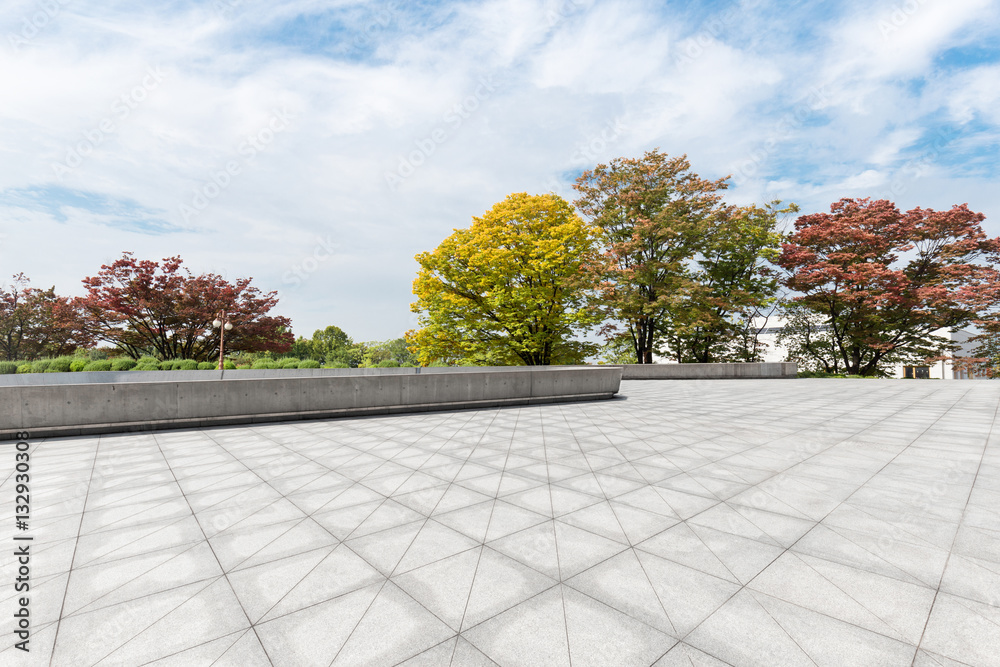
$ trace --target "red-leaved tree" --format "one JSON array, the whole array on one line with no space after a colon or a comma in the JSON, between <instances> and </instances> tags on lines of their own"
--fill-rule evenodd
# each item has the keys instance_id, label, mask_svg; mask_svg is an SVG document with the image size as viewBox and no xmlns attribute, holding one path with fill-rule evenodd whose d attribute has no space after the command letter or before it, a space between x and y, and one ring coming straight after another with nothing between
<instances>
[{"instance_id":1,"label":"red-leaved tree","mask_svg":"<svg viewBox=\"0 0 1000 667\"><path fill-rule=\"evenodd\" d=\"M210 361L218 356L220 340L219 330L212 327L212 322L223 309L235 328L226 333L226 350L286 352L294 341L288 317L267 315L278 303L276 292L263 293L251 284L251 278L242 278L230 283L217 274L194 275L182 265L181 257L167 257L161 261L137 260L131 252L125 252L121 258L109 265L103 265L97 276L83 279L88 294L77 301L86 314L88 331L96 338L112 344L134 358L149 353L164 359L184 358Z\"/></svg>"},{"instance_id":2,"label":"red-leaved tree","mask_svg":"<svg viewBox=\"0 0 1000 667\"><path fill-rule=\"evenodd\" d=\"M945 211L918 208L902 213L887 200L843 199L831 205L831 212L800 216L777 262L789 272L785 285L800 294L793 300L817 316L831 342L824 353L837 355L835 366L851 374L878 375L889 362L919 361L938 354L946 342L932 333L941 328L959 328L978 318L1000 283L1000 273L993 266L1000 258L1000 238L990 240L979 226L985 217L962 204ZM799 353L808 356L809 348L800 346Z\"/></svg>"},{"instance_id":3,"label":"red-leaved tree","mask_svg":"<svg viewBox=\"0 0 1000 667\"><path fill-rule=\"evenodd\" d=\"M0 286L0 358L9 360L22 359L33 359L43 356L57 356L73 352L78 347L89 347L92 341L84 330L79 311L71 299L56 295L54 287L45 290L30 286L30 281L22 272L13 276L13 282L9 289Z\"/></svg>"}]
</instances>

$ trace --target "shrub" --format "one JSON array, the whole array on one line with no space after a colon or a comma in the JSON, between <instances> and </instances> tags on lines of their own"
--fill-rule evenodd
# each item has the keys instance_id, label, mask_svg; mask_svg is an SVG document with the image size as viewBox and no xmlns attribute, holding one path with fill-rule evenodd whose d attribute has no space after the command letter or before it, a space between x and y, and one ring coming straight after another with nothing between
<instances>
[{"instance_id":1,"label":"shrub","mask_svg":"<svg viewBox=\"0 0 1000 667\"><path fill-rule=\"evenodd\" d=\"M132 369L133 370L147 371L148 370L161 370L160 362L154 357L148 356L144 356L139 359L137 363Z\"/></svg>"},{"instance_id":2,"label":"shrub","mask_svg":"<svg viewBox=\"0 0 1000 667\"><path fill-rule=\"evenodd\" d=\"M229 360L225 360L223 366L225 371L226 370L235 370L237 367L235 363Z\"/></svg>"},{"instance_id":3,"label":"shrub","mask_svg":"<svg viewBox=\"0 0 1000 667\"><path fill-rule=\"evenodd\" d=\"M112 371L112 362L109 360L95 360L87 363L83 370L86 372L97 371Z\"/></svg>"},{"instance_id":4,"label":"shrub","mask_svg":"<svg viewBox=\"0 0 1000 667\"><path fill-rule=\"evenodd\" d=\"M300 363L300 359L293 357L288 357L290 358L285 358L278 361L278 367L283 369L294 368L298 368Z\"/></svg>"},{"instance_id":5,"label":"shrub","mask_svg":"<svg viewBox=\"0 0 1000 667\"><path fill-rule=\"evenodd\" d=\"M84 357L78 357L73 360L70 365L70 372L81 372L89 361Z\"/></svg>"},{"instance_id":6,"label":"shrub","mask_svg":"<svg viewBox=\"0 0 1000 667\"><path fill-rule=\"evenodd\" d=\"M41 359L31 362L31 372L36 373L41 373L46 371L53 361L49 359Z\"/></svg>"},{"instance_id":7,"label":"shrub","mask_svg":"<svg viewBox=\"0 0 1000 667\"><path fill-rule=\"evenodd\" d=\"M376 366L376 368L396 368L400 367L399 362L393 359L386 359L379 362Z\"/></svg>"},{"instance_id":8,"label":"shrub","mask_svg":"<svg viewBox=\"0 0 1000 667\"><path fill-rule=\"evenodd\" d=\"M17 370L17 374L29 373L33 372L31 363L26 363L18 365Z\"/></svg>"},{"instance_id":9,"label":"shrub","mask_svg":"<svg viewBox=\"0 0 1000 667\"><path fill-rule=\"evenodd\" d=\"M111 367L113 371L125 371L132 370L137 364L136 360L126 357L119 357L111 361L112 365Z\"/></svg>"},{"instance_id":10,"label":"shrub","mask_svg":"<svg viewBox=\"0 0 1000 667\"><path fill-rule=\"evenodd\" d=\"M0 374L16 374L18 367L17 362L13 361L0 361Z\"/></svg>"},{"instance_id":11,"label":"shrub","mask_svg":"<svg viewBox=\"0 0 1000 667\"><path fill-rule=\"evenodd\" d=\"M206 361L202 362L199 362L197 366L198 370L213 370L218 368L217 362L211 362Z\"/></svg>"},{"instance_id":12,"label":"shrub","mask_svg":"<svg viewBox=\"0 0 1000 667\"><path fill-rule=\"evenodd\" d=\"M178 360L165 360L160 362L160 370L175 370L175 367Z\"/></svg>"},{"instance_id":13,"label":"shrub","mask_svg":"<svg viewBox=\"0 0 1000 667\"><path fill-rule=\"evenodd\" d=\"M320 368L321 366L319 362L315 360L311 359L307 359L299 362L297 368L302 369L311 369Z\"/></svg>"},{"instance_id":14,"label":"shrub","mask_svg":"<svg viewBox=\"0 0 1000 667\"><path fill-rule=\"evenodd\" d=\"M75 359L70 356L63 356L53 359L46 370L46 372L70 372L72 363Z\"/></svg>"},{"instance_id":15,"label":"shrub","mask_svg":"<svg viewBox=\"0 0 1000 667\"><path fill-rule=\"evenodd\" d=\"M176 360L175 362L173 370L183 370L187 371L194 370L198 370L199 366L199 362L190 359Z\"/></svg>"},{"instance_id":16,"label":"shrub","mask_svg":"<svg viewBox=\"0 0 1000 667\"><path fill-rule=\"evenodd\" d=\"M343 362L336 361L327 363L322 367L327 368L350 368L349 364Z\"/></svg>"},{"instance_id":17,"label":"shrub","mask_svg":"<svg viewBox=\"0 0 1000 667\"><path fill-rule=\"evenodd\" d=\"M251 368L254 369L275 369L279 367L273 360L267 359L257 359L253 364Z\"/></svg>"}]
</instances>

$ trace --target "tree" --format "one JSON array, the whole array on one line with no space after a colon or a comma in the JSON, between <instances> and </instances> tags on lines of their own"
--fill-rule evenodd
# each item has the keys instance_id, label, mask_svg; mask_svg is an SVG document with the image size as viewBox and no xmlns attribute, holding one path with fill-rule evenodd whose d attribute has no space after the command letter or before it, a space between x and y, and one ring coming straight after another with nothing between
<instances>
[{"instance_id":1,"label":"tree","mask_svg":"<svg viewBox=\"0 0 1000 667\"><path fill-rule=\"evenodd\" d=\"M350 351L354 344L350 337L339 327L331 325L324 329L315 331L312 338L313 353L327 363L344 363L350 365L351 358Z\"/></svg>"},{"instance_id":2,"label":"tree","mask_svg":"<svg viewBox=\"0 0 1000 667\"><path fill-rule=\"evenodd\" d=\"M713 223L706 233L704 247L695 258L691 272L693 284L688 301L672 311L663 326L668 346L678 362L686 362L759 361L763 345L759 340L758 319L775 304L780 285L779 272L771 263L778 258L783 235L777 230L779 217L799 210L793 203L781 209L781 201L773 201L764 206L728 207Z\"/></svg>"},{"instance_id":3,"label":"tree","mask_svg":"<svg viewBox=\"0 0 1000 667\"><path fill-rule=\"evenodd\" d=\"M538 195L519 193L509 195L465 229L457 229L432 252L415 256L421 266L413 288L418 300L411 307L419 314L420 330L407 332L407 340L423 365L438 361L502 364L544 365L581 362L594 346L571 339L574 334L598 321L586 305L582 266L594 257L592 229L576 216L566 201L554 194Z\"/></svg>"},{"instance_id":4,"label":"tree","mask_svg":"<svg viewBox=\"0 0 1000 667\"><path fill-rule=\"evenodd\" d=\"M365 367L376 367L380 365L414 366L420 363L419 356L410 350L406 338L397 338L384 341L373 341L356 344L350 351L352 366Z\"/></svg>"},{"instance_id":5,"label":"tree","mask_svg":"<svg viewBox=\"0 0 1000 667\"><path fill-rule=\"evenodd\" d=\"M979 332L972 336L969 340L974 346L970 357L955 356L952 360L954 369L979 377L994 378L1000 377L1000 313L993 312L986 315L983 319L974 322L979 328Z\"/></svg>"},{"instance_id":6,"label":"tree","mask_svg":"<svg viewBox=\"0 0 1000 667\"><path fill-rule=\"evenodd\" d=\"M102 266L99 275L82 280L88 294L77 302L85 313L88 331L96 338L110 343L134 358L151 353L163 359L185 358L199 360L216 359L219 352L219 330L212 327L212 322L223 309L235 328L226 333L226 349L235 352L286 352L294 341L288 318L266 314L278 304L276 292L262 293L251 284L252 278L240 278L231 284L217 274L194 275L182 265L181 257L164 258L161 262L135 259L133 253L125 252L121 258L109 265Z\"/></svg>"},{"instance_id":7,"label":"tree","mask_svg":"<svg viewBox=\"0 0 1000 667\"><path fill-rule=\"evenodd\" d=\"M593 277L601 281L599 291L606 317L625 326L626 332L619 332L616 323L605 327L604 334L610 336L623 335L631 340L637 363L651 363L667 321L682 319L687 305L698 296L699 288L690 270L690 262L705 246L706 238L721 212L719 191L727 187L727 178L711 181L702 179L691 170L686 156L671 158L655 149L637 159L618 158L582 174L574 186L581 196L575 202L578 210L600 228L600 240L604 250L601 261L590 265Z\"/></svg>"},{"instance_id":8,"label":"tree","mask_svg":"<svg viewBox=\"0 0 1000 667\"><path fill-rule=\"evenodd\" d=\"M988 296L997 292L1000 275L991 265L1000 260L1000 239L988 239L980 225L984 217L962 204L945 211L917 208L903 214L887 200L843 199L831 205L831 212L800 216L777 262L789 272L785 285L800 294L793 300L821 317L838 358L837 367L848 373L868 376L882 374L889 363L910 360L918 362L939 353L949 342L932 333L940 328L959 328L973 320L988 304Z\"/></svg>"},{"instance_id":9,"label":"tree","mask_svg":"<svg viewBox=\"0 0 1000 667\"><path fill-rule=\"evenodd\" d=\"M838 349L823 316L808 309L802 302L790 301L782 304L781 313L784 324L777 336L776 343L787 351L786 358L797 363L800 371L822 371L826 373L839 373L843 371L843 362Z\"/></svg>"},{"instance_id":10,"label":"tree","mask_svg":"<svg viewBox=\"0 0 1000 667\"><path fill-rule=\"evenodd\" d=\"M93 343L83 330L80 314L70 299L56 295L53 287L46 290L30 287L30 281L22 272L13 276L13 283L9 289L0 288L0 358L11 360L18 359L32 359L42 356L57 356L71 353L78 347L89 347Z\"/></svg>"}]
</instances>

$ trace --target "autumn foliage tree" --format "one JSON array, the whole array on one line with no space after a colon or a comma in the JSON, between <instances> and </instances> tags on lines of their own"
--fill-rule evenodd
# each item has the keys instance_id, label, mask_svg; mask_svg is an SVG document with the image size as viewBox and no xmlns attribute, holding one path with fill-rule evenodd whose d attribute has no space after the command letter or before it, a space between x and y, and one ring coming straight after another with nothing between
<instances>
[{"instance_id":1,"label":"autumn foliage tree","mask_svg":"<svg viewBox=\"0 0 1000 667\"><path fill-rule=\"evenodd\" d=\"M902 213L887 200L843 199L831 205L831 212L799 216L777 262L789 272L785 285L799 294L794 300L800 306L822 318L826 339L820 348L835 351L839 368L851 374L878 375L888 362L921 361L938 353L947 342L932 334L936 329L962 327L988 307L989 296L997 291L1000 274L993 266L1000 260L1000 239L989 239L979 225L985 217L962 204L945 211L918 208Z\"/></svg>"},{"instance_id":2,"label":"autumn foliage tree","mask_svg":"<svg viewBox=\"0 0 1000 667\"><path fill-rule=\"evenodd\" d=\"M675 157L653 150L638 158L618 158L583 173L574 186L580 195L575 203L578 210L600 229L600 241L603 247L602 261L593 265L595 277L601 280L599 290L606 317L614 323L604 328L607 336L622 335L631 342L637 363L652 363L665 327L670 320L679 321L687 316L688 307L701 291L691 271L691 261L704 248L713 226L724 212L719 192L727 187L726 179L706 180L692 172L686 156ZM619 333L616 323L621 323L626 330Z\"/></svg>"},{"instance_id":3,"label":"autumn foliage tree","mask_svg":"<svg viewBox=\"0 0 1000 667\"><path fill-rule=\"evenodd\" d=\"M235 328L226 333L226 350L256 352L268 351L282 353L288 350L294 341L288 318L267 315L278 303L276 292L263 293L251 284L252 278L242 278L230 283L219 275L210 273L195 275L183 267L181 257L164 258L162 262L136 259L132 253L127 252L114 263L102 266L99 275L82 280L88 294L77 302L85 315L86 329L95 339L108 342L134 358L149 353L164 359L185 358L199 360L217 359L220 341L219 330L212 327L212 322L223 309Z\"/></svg>"},{"instance_id":4,"label":"autumn foliage tree","mask_svg":"<svg viewBox=\"0 0 1000 667\"><path fill-rule=\"evenodd\" d=\"M418 299L411 308L419 314L420 329L407 333L407 339L423 364L440 361L503 365L543 365L581 362L594 346L572 339L575 333L596 321L585 305L585 286L581 281L581 267L593 257L592 231L572 210L568 203L554 194L534 195L514 193L474 220L470 228L454 230L434 251L415 256L421 266L413 288Z\"/></svg>"},{"instance_id":5,"label":"autumn foliage tree","mask_svg":"<svg viewBox=\"0 0 1000 667\"><path fill-rule=\"evenodd\" d=\"M57 295L53 287L46 290L30 287L30 280L22 273L14 275L10 288L0 287L0 358L9 360L22 359L32 359L45 356L57 356L73 352L78 347L89 347L92 341L83 329L79 310L71 299Z\"/></svg>"}]
</instances>

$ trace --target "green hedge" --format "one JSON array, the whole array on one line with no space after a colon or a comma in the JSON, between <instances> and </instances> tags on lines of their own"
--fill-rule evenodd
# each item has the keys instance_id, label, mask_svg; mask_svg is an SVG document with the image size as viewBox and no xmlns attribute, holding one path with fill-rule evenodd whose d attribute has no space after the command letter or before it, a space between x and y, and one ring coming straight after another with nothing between
<instances>
[{"instance_id":1,"label":"green hedge","mask_svg":"<svg viewBox=\"0 0 1000 667\"><path fill-rule=\"evenodd\" d=\"M86 372L99 371L112 371L112 361L108 360L95 360L87 363L83 370Z\"/></svg>"},{"instance_id":2,"label":"green hedge","mask_svg":"<svg viewBox=\"0 0 1000 667\"><path fill-rule=\"evenodd\" d=\"M213 362L205 361L198 363L197 370L214 370L218 368L218 362Z\"/></svg>"},{"instance_id":3,"label":"green hedge","mask_svg":"<svg viewBox=\"0 0 1000 667\"><path fill-rule=\"evenodd\" d=\"M251 368L254 369L276 369L280 366L273 360L269 359L257 359L253 364Z\"/></svg>"},{"instance_id":4,"label":"green hedge","mask_svg":"<svg viewBox=\"0 0 1000 667\"><path fill-rule=\"evenodd\" d=\"M133 369L137 364L136 360L126 357L120 357L112 360L112 371L127 371Z\"/></svg>"},{"instance_id":5,"label":"green hedge","mask_svg":"<svg viewBox=\"0 0 1000 667\"><path fill-rule=\"evenodd\" d=\"M45 372L70 372L72 363L75 359L74 357L66 356L62 356L51 360L48 366L45 370Z\"/></svg>"},{"instance_id":6,"label":"green hedge","mask_svg":"<svg viewBox=\"0 0 1000 667\"><path fill-rule=\"evenodd\" d=\"M294 368L298 368L301 361L300 359L293 357L288 358L284 358L277 361L279 368L285 369Z\"/></svg>"},{"instance_id":7,"label":"green hedge","mask_svg":"<svg viewBox=\"0 0 1000 667\"><path fill-rule=\"evenodd\" d=\"M52 363L53 360L49 359L42 359L31 362L31 372L36 373L42 373L46 371Z\"/></svg>"},{"instance_id":8,"label":"green hedge","mask_svg":"<svg viewBox=\"0 0 1000 667\"><path fill-rule=\"evenodd\" d=\"M194 370L198 370L199 366L199 362L189 359L184 359L175 362L174 370L183 370L187 371Z\"/></svg>"},{"instance_id":9,"label":"green hedge","mask_svg":"<svg viewBox=\"0 0 1000 667\"><path fill-rule=\"evenodd\" d=\"M328 362L322 367L327 368L350 368L349 364L342 362Z\"/></svg>"},{"instance_id":10,"label":"green hedge","mask_svg":"<svg viewBox=\"0 0 1000 667\"><path fill-rule=\"evenodd\" d=\"M376 366L378 368L397 368L401 366L398 361L391 359L386 359L379 362Z\"/></svg>"},{"instance_id":11,"label":"green hedge","mask_svg":"<svg viewBox=\"0 0 1000 667\"><path fill-rule=\"evenodd\" d=\"M84 358L76 358L71 362L70 367L70 372L80 372L84 369L88 362L88 360Z\"/></svg>"},{"instance_id":12,"label":"green hedge","mask_svg":"<svg viewBox=\"0 0 1000 667\"><path fill-rule=\"evenodd\" d=\"M309 369L320 368L321 366L319 362L315 360L311 359L307 359L302 361L298 363L298 368L303 369Z\"/></svg>"},{"instance_id":13,"label":"green hedge","mask_svg":"<svg viewBox=\"0 0 1000 667\"><path fill-rule=\"evenodd\" d=\"M142 371L157 370L161 370L160 362L155 357L145 356L139 359L136 365L132 370L138 370Z\"/></svg>"},{"instance_id":14,"label":"green hedge","mask_svg":"<svg viewBox=\"0 0 1000 667\"><path fill-rule=\"evenodd\" d=\"M0 374L16 374L18 367L18 363L15 361L0 361Z\"/></svg>"},{"instance_id":15,"label":"green hedge","mask_svg":"<svg viewBox=\"0 0 1000 667\"><path fill-rule=\"evenodd\" d=\"M227 360L225 360L223 366L225 370L235 370L237 367L235 363L231 361Z\"/></svg>"},{"instance_id":16,"label":"green hedge","mask_svg":"<svg viewBox=\"0 0 1000 667\"><path fill-rule=\"evenodd\" d=\"M18 374L28 373L32 373L32 363L25 363L18 365L17 370Z\"/></svg>"}]
</instances>

